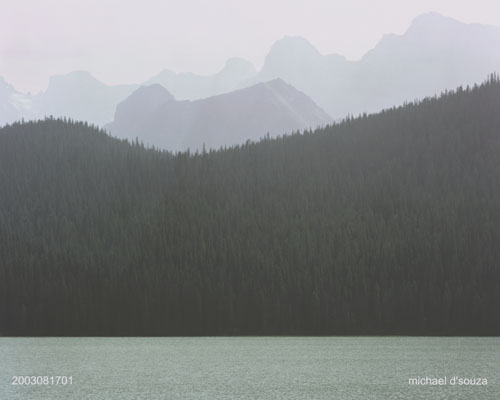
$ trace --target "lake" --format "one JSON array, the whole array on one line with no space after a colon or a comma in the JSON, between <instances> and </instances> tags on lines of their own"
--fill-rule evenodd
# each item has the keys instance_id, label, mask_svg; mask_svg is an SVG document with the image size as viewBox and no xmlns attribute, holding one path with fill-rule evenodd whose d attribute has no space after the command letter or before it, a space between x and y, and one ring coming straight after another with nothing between
<instances>
[{"instance_id":1,"label":"lake","mask_svg":"<svg viewBox=\"0 0 500 400\"><path fill-rule=\"evenodd\" d=\"M203 337L199 338L0 338L0 400L112 399L274 399L384 399L489 399L500 398L500 338L375 337ZM429 385L409 384L409 379L417 379L424 384L426 377L430 379L446 378L446 385ZM458 385L458 378L476 381L480 378L487 381L487 385ZM25 385L23 376L46 377L45 384L38 378L39 385ZM449 383L455 376L455 384ZM11 383L17 378L17 386Z\"/></svg>"}]
</instances>

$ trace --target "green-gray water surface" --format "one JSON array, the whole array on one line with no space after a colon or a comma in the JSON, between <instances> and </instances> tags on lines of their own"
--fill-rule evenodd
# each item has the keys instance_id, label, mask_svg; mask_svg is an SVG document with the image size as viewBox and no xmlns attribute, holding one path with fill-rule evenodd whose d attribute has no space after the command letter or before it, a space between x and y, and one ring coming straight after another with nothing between
<instances>
[{"instance_id":1,"label":"green-gray water surface","mask_svg":"<svg viewBox=\"0 0 500 400\"><path fill-rule=\"evenodd\" d=\"M104 399L108 400L149 399L271 399L275 400L308 399L465 399L488 400L500 398L500 338L373 337L202 337L198 338L0 338L0 400L15 400ZM71 376L72 384L13 385L13 376ZM447 378L447 384L439 386L409 384L409 378ZM487 386L449 384L452 377L487 379Z\"/></svg>"}]
</instances>

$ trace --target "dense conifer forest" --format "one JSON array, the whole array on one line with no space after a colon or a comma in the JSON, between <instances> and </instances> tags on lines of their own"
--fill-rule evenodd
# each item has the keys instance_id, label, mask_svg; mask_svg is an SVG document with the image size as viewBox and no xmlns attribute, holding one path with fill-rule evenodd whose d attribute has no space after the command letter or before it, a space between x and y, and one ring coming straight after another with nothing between
<instances>
[{"instance_id":1,"label":"dense conifer forest","mask_svg":"<svg viewBox=\"0 0 500 400\"><path fill-rule=\"evenodd\" d=\"M0 129L0 335L158 335L309 334L412 334L500 335L500 82L495 75L481 86L466 88L369 116L351 117L325 128L215 151L173 154L118 140L85 123L52 119L19 123Z\"/></svg>"}]
</instances>

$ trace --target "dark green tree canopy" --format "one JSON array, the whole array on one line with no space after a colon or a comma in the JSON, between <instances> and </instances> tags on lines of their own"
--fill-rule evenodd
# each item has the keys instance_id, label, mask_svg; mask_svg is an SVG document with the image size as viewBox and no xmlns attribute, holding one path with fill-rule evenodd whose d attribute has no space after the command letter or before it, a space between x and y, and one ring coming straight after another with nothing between
<instances>
[{"instance_id":1,"label":"dark green tree canopy","mask_svg":"<svg viewBox=\"0 0 500 400\"><path fill-rule=\"evenodd\" d=\"M95 127L79 122L52 119L14 124L0 129L0 333L7 335L196 335L243 334L500 334L500 82L496 74L481 86L466 88L373 115L357 117L320 129L226 149L170 154L112 138Z\"/></svg>"}]
</instances>

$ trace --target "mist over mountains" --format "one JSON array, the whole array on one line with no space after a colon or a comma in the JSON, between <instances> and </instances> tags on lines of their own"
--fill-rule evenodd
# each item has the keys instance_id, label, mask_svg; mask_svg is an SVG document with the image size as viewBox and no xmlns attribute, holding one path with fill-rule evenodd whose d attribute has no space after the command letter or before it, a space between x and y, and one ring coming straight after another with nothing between
<instances>
[{"instance_id":1,"label":"mist over mountains","mask_svg":"<svg viewBox=\"0 0 500 400\"><path fill-rule=\"evenodd\" d=\"M0 126L17 120L21 118L30 118L32 113L32 97L16 91L14 87L8 83L0 76Z\"/></svg>"},{"instance_id":2,"label":"mist over mountains","mask_svg":"<svg viewBox=\"0 0 500 400\"><path fill-rule=\"evenodd\" d=\"M168 89L176 99L183 100L193 100L205 98L232 91L240 87L257 75L257 71L251 62L240 58L231 58L226 63L223 69L214 75L204 76L191 73L176 73L169 70L164 70L156 76L144 83L148 85L157 83Z\"/></svg>"},{"instance_id":3,"label":"mist over mountains","mask_svg":"<svg viewBox=\"0 0 500 400\"><path fill-rule=\"evenodd\" d=\"M140 84L106 85L84 70L51 77L47 90L35 94L23 93L0 77L0 336L339 335L498 335L500 331L500 228L500 74L500 27L461 23L433 12L417 17L402 35L385 35L374 48L355 61L336 54L321 54L306 38L286 36L272 45L260 70L242 58L231 58L219 72L205 76L166 70ZM105 44L102 62L109 65L119 47ZM142 60L133 56L115 65L137 67ZM131 42L123 39L123 47L135 51ZM175 50L188 53L191 48L178 45ZM137 39L146 52L153 47Z\"/></svg>"},{"instance_id":4,"label":"mist over mountains","mask_svg":"<svg viewBox=\"0 0 500 400\"><path fill-rule=\"evenodd\" d=\"M357 114L365 112L373 112L419 98L432 95L457 86L478 83L491 72L500 69L500 28L475 24L467 24L433 13L418 16L403 35L385 35L374 49L366 53L360 61L349 61L338 55L322 55L304 39L299 37L286 37L276 43L268 54L264 66L254 80L259 81L271 79L278 76L310 96L314 101L334 118L341 118L348 114Z\"/></svg>"},{"instance_id":5,"label":"mist over mountains","mask_svg":"<svg viewBox=\"0 0 500 400\"><path fill-rule=\"evenodd\" d=\"M103 83L94 78L91 74L85 71L79 71L64 75L52 76L47 90L34 98L34 103L39 115L67 116L77 120L87 121L101 126L109 121L111 116L114 112L117 104L128 96L139 85L116 85L110 86Z\"/></svg>"},{"instance_id":6,"label":"mist over mountains","mask_svg":"<svg viewBox=\"0 0 500 400\"><path fill-rule=\"evenodd\" d=\"M376 46L357 61L350 61L338 54L322 55L306 39L299 37L284 37L272 46L261 69L257 71L250 62L238 58L230 59L222 70L212 76L203 76L190 73L175 73L166 69L147 81L143 85L160 84L178 100L197 100L235 91L279 78L307 96L331 117L336 120L351 114L357 115L364 112L373 112L409 101L438 93L457 86L481 82L489 73L500 70L500 28L476 24L466 24L435 13L428 13L415 18L408 30L402 35L389 34L384 36ZM22 118L29 119L50 115L82 120L102 126L113 121L116 107L136 90L140 85L107 85L92 77L89 73L81 71L51 78L48 90L33 96L20 93L2 80L0 84L0 126ZM153 133L137 132L140 139L151 139ZM263 126L259 136L265 135L272 127ZM245 130L234 134L239 138L244 138ZM304 125L298 124L290 130L300 129ZM175 148L177 144L167 143L168 147ZM293 120L300 120L301 116L295 116ZM115 126L120 125L120 121L115 121ZM135 114L143 113L139 109Z\"/></svg>"},{"instance_id":7,"label":"mist over mountains","mask_svg":"<svg viewBox=\"0 0 500 400\"><path fill-rule=\"evenodd\" d=\"M200 150L204 147L211 149L240 144L250 140L256 141L267 135L276 136L298 130L314 129L332 122L331 118L308 97L280 79L274 80L231 92L195 101L177 101L165 88L157 84L138 89L130 96L118 105L114 122L104 127L114 136L134 140L138 138L146 144L174 151L182 151L187 149Z\"/></svg>"}]
</instances>

